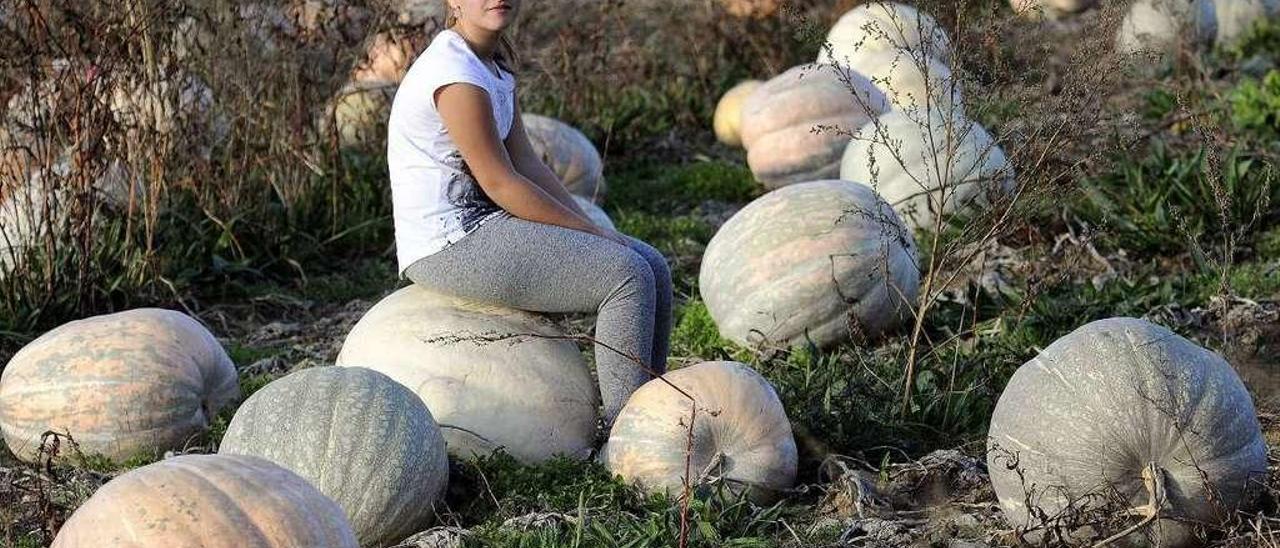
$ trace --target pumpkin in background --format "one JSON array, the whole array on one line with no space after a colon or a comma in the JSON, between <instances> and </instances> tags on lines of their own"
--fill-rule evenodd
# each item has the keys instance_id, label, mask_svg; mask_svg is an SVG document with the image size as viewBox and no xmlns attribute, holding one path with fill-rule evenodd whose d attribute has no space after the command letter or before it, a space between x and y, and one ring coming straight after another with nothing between
<instances>
[{"instance_id":1,"label":"pumpkin in background","mask_svg":"<svg viewBox=\"0 0 1280 548\"><path fill-rule=\"evenodd\" d=\"M1148 503L1150 496L1144 484L1144 473L1162 487L1165 504L1156 523L1129 538L1140 539L1148 530L1160 546L1188 546L1192 540L1193 522L1219 524L1239 507L1249 483L1266 479L1267 450L1250 396L1232 367L1224 359L1160 326L1135 318L1113 318L1088 323L1054 342L1015 372L999 399L990 423L988 461L992 482L1007 519L1019 526L1038 523L1030 518L1033 511L1057 516L1071 498L1077 506L1098 506L1117 494L1137 508ZM1025 486L1034 486L1029 498Z\"/></svg>"},{"instance_id":2,"label":"pumpkin in background","mask_svg":"<svg viewBox=\"0 0 1280 548\"><path fill-rule=\"evenodd\" d=\"M847 337L850 314L860 333L873 338L902 322L914 300L920 283L913 235L903 226L892 209L869 187L839 179L796 184L768 193L740 210L719 229L706 248L699 276L699 291L722 336L742 345L768 344L791 345L810 339L820 347L828 347Z\"/></svg>"},{"instance_id":3,"label":"pumpkin in background","mask_svg":"<svg viewBox=\"0 0 1280 548\"><path fill-rule=\"evenodd\" d=\"M598 226L612 230L616 230L616 227L605 211L585 197L574 194L572 196L575 201L587 214L590 220Z\"/></svg>"},{"instance_id":4,"label":"pumpkin in background","mask_svg":"<svg viewBox=\"0 0 1280 548\"><path fill-rule=\"evenodd\" d=\"M140 135L156 134L167 137L169 146L191 146L191 136L207 136L199 146L203 157L210 157L212 144L224 141L231 130L226 117L215 112L213 91L196 76L182 71L153 83L140 81L116 81L110 97L110 110L113 117L129 134L131 139L138 139Z\"/></svg>"},{"instance_id":5,"label":"pumpkin in background","mask_svg":"<svg viewBox=\"0 0 1280 548\"><path fill-rule=\"evenodd\" d=\"M1212 0L1135 0L1119 26L1117 37L1117 52L1122 54L1153 55L1164 61L1171 60L1184 45L1193 49L1199 49L1213 40L1217 33L1217 26ZM1143 60L1134 60L1141 65Z\"/></svg>"},{"instance_id":6,"label":"pumpkin in background","mask_svg":"<svg viewBox=\"0 0 1280 548\"><path fill-rule=\"evenodd\" d=\"M370 38L366 48L364 58L354 67L349 82L401 82L415 58L427 45L427 35L417 32L381 32Z\"/></svg>"},{"instance_id":7,"label":"pumpkin in background","mask_svg":"<svg viewBox=\"0 0 1280 548\"><path fill-rule=\"evenodd\" d=\"M735 17L761 19L769 17L775 14L782 4L782 0L719 0L726 12Z\"/></svg>"},{"instance_id":8,"label":"pumpkin in background","mask_svg":"<svg viewBox=\"0 0 1280 548\"><path fill-rule=\"evenodd\" d=\"M398 24L408 26L419 26L428 25L430 35L443 28L447 14L442 0L386 0L396 15Z\"/></svg>"},{"instance_id":9,"label":"pumpkin in background","mask_svg":"<svg viewBox=\"0 0 1280 548\"><path fill-rule=\"evenodd\" d=\"M324 128L336 127L338 143L342 147L356 147L385 140L387 122L398 85L394 82L353 82L339 91L326 111L326 116L320 126Z\"/></svg>"},{"instance_id":10,"label":"pumpkin in background","mask_svg":"<svg viewBox=\"0 0 1280 548\"><path fill-rule=\"evenodd\" d=\"M720 142L732 146L742 146L740 131L743 104L747 97L759 87L763 82L759 80L745 80L730 88L722 97L716 107L713 118L713 126L715 134Z\"/></svg>"},{"instance_id":11,"label":"pumpkin in background","mask_svg":"<svg viewBox=\"0 0 1280 548\"><path fill-rule=\"evenodd\" d=\"M54 539L53 548L94 548L122 546L199 546L205 548L288 548L306 546L342 548L357 548L356 539L340 507L299 476L262 458L246 456L212 455L182 455L126 472L104 485L69 517Z\"/></svg>"},{"instance_id":12,"label":"pumpkin in background","mask_svg":"<svg viewBox=\"0 0 1280 548\"><path fill-rule=\"evenodd\" d=\"M661 379L652 379L632 394L615 421L602 460L611 472L638 483L648 490L679 495L688 460L694 486L702 483L701 472L725 479L726 486L736 491L747 490L750 498L759 503L767 503L777 498L779 492L792 487L797 471L797 450L788 418L775 390L759 373L739 362L705 362L665 373L665 379L693 397L694 402ZM688 424L692 424L692 453L687 455L690 431Z\"/></svg>"},{"instance_id":13,"label":"pumpkin in background","mask_svg":"<svg viewBox=\"0 0 1280 548\"><path fill-rule=\"evenodd\" d=\"M1097 0L1009 0L1010 5L1014 12L1021 16L1034 20L1045 19L1059 19L1066 15L1079 13L1097 4Z\"/></svg>"},{"instance_id":14,"label":"pumpkin in background","mask_svg":"<svg viewBox=\"0 0 1280 548\"><path fill-rule=\"evenodd\" d=\"M946 33L931 16L905 4L894 2L873 1L856 7L842 15L829 31L818 58L818 63L831 64L846 58L852 58L862 51L904 50L920 52L927 57L937 59L945 64L951 61L950 41Z\"/></svg>"},{"instance_id":15,"label":"pumpkin in background","mask_svg":"<svg viewBox=\"0 0 1280 548\"><path fill-rule=\"evenodd\" d=\"M744 102L741 117L741 139L747 151L748 164L756 178L769 188L777 188L796 183L834 177L838 174L840 157L849 139L839 131L852 132L888 109L887 99L870 81L858 74L826 65L807 64L795 67L761 85ZM846 76L852 78L847 82L841 79Z\"/></svg>"},{"instance_id":16,"label":"pumpkin in background","mask_svg":"<svg viewBox=\"0 0 1280 548\"><path fill-rule=\"evenodd\" d=\"M1231 46L1250 31L1254 25L1276 17L1280 12L1280 0L1212 0L1216 25L1216 43L1220 46Z\"/></svg>"},{"instance_id":17,"label":"pumpkin in background","mask_svg":"<svg viewBox=\"0 0 1280 548\"><path fill-rule=\"evenodd\" d=\"M603 164L600 154L588 138L576 128L553 118L532 114L523 114L522 120L527 135L534 150L571 193L586 197L596 202L601 201L606 190L603 174Z\"/></svg>"},{"instance_id":18,"label":"pumpkin in background","mask_svg":"<svg viewBox=\"0 0 1280 548\"><path fill-rule=\"evenodd\" d=\"M985 208L998 196L1013 190L1014 174L1002 150L982 126L955 114L948 116L935 112L925 117L895 110L880 117L875 123L864 126L850 143L843 156L840 177L872 186L899 214L906 224L914 229L933 230L939 214L944 216Z\"/></svg>"},{"instance_id":19,"label":"pumpkin in background","mask_svg":"<svg viewBox=\"0 0 1280 548\"><path fill-rule=\"evenodd\" d=\"M944 64L934 58L923 58L904 50L865 50L855 53L852 57L839 59L836 66L844 70L851 70L867 78L884 94L895 110L903 110L920 115L934 111L953 112L963 112L963 102L960 82L952 76L951 70Z\"/></svg>"},{"instance_id":20,"label":"pumpkin in background","mask_svg":"<svg viewBox=\"0 0 1280 548\"><path fill-rule=\"evenodd\" d=\"M43 432L69 433L85 454L100 454L120 462L144 451L181 449L191 436L206 429L220 408L240 397L236 368L212 334L192 318L171 310L144 308L69 322L39 337L18 351L0 377L0 428L10 449L22 460L36 463Z\"/></svg>"},{"instance_id":21,"label":"pumpkin in background","mask_svg":"<svg viewBox=\"0 0 1280 548\"><path fill-rule=\"evenodd\" d=\"M599 391L575 342L545 338L566 336L558 327L536 314L447 296L411 284L386 297L366 313L348 335L337 360L338 365L366 367L383 373L417 393L441 426L450 454L465 458L487 454L500 447L524 463L538 463L559 454L583 459L590 451L594 441ZM474 338L520 334L537 335L490 342L476 342Z\"/></svg>"},{"instance_id":22,"label":"pumpkin in background","mask_svg":"<svg viewBox=\"0 0 1280 548\"><path fill-rule=\"evenodd\" d=\"M265 458L301 476L343 508L362 546L386 546L425 528L433 514L433 506L442 496L448 480L448 461L443 437L430 412L415 394L385 375L362 367L316 367L296 371L267 385L247 399L236 412L219 447L219 454L248 455Z\"/></svg>"}]
</instances>

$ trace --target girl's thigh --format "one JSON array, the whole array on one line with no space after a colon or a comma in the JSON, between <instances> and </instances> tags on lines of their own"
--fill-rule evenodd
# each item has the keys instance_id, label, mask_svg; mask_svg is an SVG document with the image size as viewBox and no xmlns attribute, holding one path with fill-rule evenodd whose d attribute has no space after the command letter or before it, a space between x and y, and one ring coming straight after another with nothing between
<instances>
[{"instance_id":1,"label":"girl's thigh","mask_svg":"<svg viewBox=\"0 0 1280 548\"><path fill-rule=\"evenodd\" d=\"M504 215L491 219L449 247L412 264L405 273L415 283L437 291L529 311L558 313L575 312L593 312L610 296L632 283L653 288L653 272L646 260L633 249L594 235L579 231Z\"/></svg>"}]
</instances>

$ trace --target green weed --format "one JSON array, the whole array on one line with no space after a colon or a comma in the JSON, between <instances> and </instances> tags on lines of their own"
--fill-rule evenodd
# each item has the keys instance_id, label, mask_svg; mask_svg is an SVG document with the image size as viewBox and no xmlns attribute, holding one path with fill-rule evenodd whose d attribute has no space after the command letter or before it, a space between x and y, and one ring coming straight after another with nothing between
<instances>
[{"instance_id":1,"label":"green weed","mask_svg":"<svg viewBox=\"0 0 1280 548\"><path fill-rule=\"evenodd\" d=\"M1236 126L1242 129L1265 132L1270 135L1275 135L1280 129L1280 71L1273 69L1264 76L1261 81L1250 78L1244 79L1231 91L1229 98L1232 119Z\"/></svg>"}]
</instances>

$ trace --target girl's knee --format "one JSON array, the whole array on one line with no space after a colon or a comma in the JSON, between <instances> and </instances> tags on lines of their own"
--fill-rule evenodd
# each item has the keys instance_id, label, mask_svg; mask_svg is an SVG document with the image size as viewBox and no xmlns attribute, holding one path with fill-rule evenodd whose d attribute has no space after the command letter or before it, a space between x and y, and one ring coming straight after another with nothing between
<instances>
[{"instance_id":1,"label":"girl's knee","mask_svg":"<svg viewBox=\"0 0 1280 548\"><path fill-rule=\"evenodd\" d=\"M654 295L656 282L654 269L648 260L635 251L628 249L621 249L609 259L607 265L602 273L605 278L613 282L618 290L631 286L650 295Z\"/></svg>"}]
</instances>

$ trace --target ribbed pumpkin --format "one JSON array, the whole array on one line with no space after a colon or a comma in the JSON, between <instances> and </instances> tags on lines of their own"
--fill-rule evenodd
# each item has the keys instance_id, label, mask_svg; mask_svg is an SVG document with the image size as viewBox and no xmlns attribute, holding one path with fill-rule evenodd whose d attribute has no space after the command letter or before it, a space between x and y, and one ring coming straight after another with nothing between
<instances>
[{"instance_id":1,"label":"ribbed pumpkin","mask_svg":"<svg viewBox=\"0 0 1280 548\"><path fill-rule=\"evenodd\" d=\"M611 230L616 230L616 227L607 214L598 206L593 203L587 198L574 194L572 196L577 204L587 213L590 220L599 226L607 228Z\"/></svg>"},{"instance_id":2,"label":"ribbed pumpkin","mask_svg":"<svg viewBox=\"0 0 1280 548\"><path fill-rule=\"evenodd\" d=\"M386 546L426 527L448 481L448 462L444 439L430 412L415 394L385 375L362 367L318 367L299 370L267 385L247 399L235 413L218 450L220 454L262 456L301 476L343 508L362 546Z\"/></svg>"},{"instance_id":3,"label":"ribbed pumpkin","mask_svg":"<svg viewBox=\"0 0 1280 548\"><path fill-rule=\"evenodd\" d=\"M1074 498L1077 507L1096 508L1116 494L1139 508L1151 499L1144 482L1144 468L1166 498L1158 520L1129 538L1136 541L1149 534L1161 546L1189 546L1194 523L1219 524L1236 510L1249 483L1266 479L1267 450L1250 396L1232 367L1224 359L1160 326L1135 318L1113 318L1091 322L1054 342L1015 372L999 399L991 421L988 459L992 483L1008 520L1019 526L1033 523L1026 490L1030 487L1032 505L1054 517Z\"/></svg>"},{"instance_id":4,"label":"ribbed pumpkin","mask_svg":"<svg viewBox=\"0 0 1280 548\"><path fill-rule=\"evenodd\" d=\"M1216 24L1216 43L1221 46L1230 46L1246 34L1256 24L1275 17L1280 13L1280 0L1212 0Z\"/></svg>"},{"instance_id":5,"label":"ribbed pumpkin","mask_svg":"<svg viewBox=\"0 0 1280 548\"><path fill-rule=\"evenodd\" d=\"M740 131L743 105L747 97L764 83L759 80L745 80L737 84L726 92L718 103L713 116L713 128L718 140L723 143L732 146L742 146Z\"/></svg>"},{"instance_id":6,"label":"ribbed pumpkin","mask_svg":"<svg viewBox=\"0 0 1280 548\"><path fill-rule=\"evenodd\" d=\"M600 202L606 190L603 176L603 164L599 153L591 142L581 131L559 120L534 114L523 114L522 119L527 134L534 149L570 192Z\"/></svg>"},{"instance_id":7,"label":"ribbed pumpkin","mask_svg":"<svg viewBox=\"0 0 1280 548\"><path fill-rule=\"evenodd\" d=\"M1096 4L1098 0L1009 0L1011 8L1019 15L1030 19L1037 20L1046 18L1051 19L1058 19L1066 15L1082 12Z\"/></svg>"},{"instance_id":8,"label":"ribbed pumpkin","mask_svg":"<svg viewBox=\"0 0 1280 548\"><path fill-rule=\"evenodd\" d=\"M337 361L338 365L367 367L385 374L409 388L422 399L442 428L450 454L465 458L489 453L500 447L523 462L540 462L558 454L584 458L593 446L599 394L581 352L572 341L547 339L566 335L543 317L527 312L437 294L415 285L401 289L382 300L365 314L348 335ZM518 334L536 335L485 343L462 339Z\"/></svg>"},{"instance_id":9,"label":"ribbed pumpkin","mask_svg":"<svg viewBox=\"0 0 1280 548\"><path fill-rule=\"evenodd\" d=\"M1117 37L1117 51L1126 54L1151 54L1168 61L1184 46L1195 49L1205 46L1216 37L1217 25L1214 13L1214 6L1211 0L1136 0L1131 4L1128 12L1119 26Z\"/></svg>"},{"instance_id":10,"label":"ribbed pumpkin","mask_svg":"<svg viewBox=\"0 0 1280 548\"><path fill-rule=\"evenodd\" d=\"M299 476L262 458L246 456L212 455L183 455L132 470L106 483L66 521L51 546L58 548L148 547L269 548L320 547L355 548L357 544L351 528L340 507Z\"/></svg>"},{"instance_id":11,"label":"ribbed pumpkin","mask_svg":"<svg viewBox=\"0 0 1280 548\"><path fill-rule=\"evenodd\" d=\"M723 337L746 346L762 343L788 345L804 342L806 336L820 346L829 346L847 337L847 317L851 314L860 332L872 338L900 323L917 294L919 281L914 240L889 206L866 186L842 180L827 180L794 185L770 192L743 208L719 229L706 248L699 276L699 291Z\"/></svg>"},{"instance_id":12,"label":"ribbed pumpkin","mask_svg":"<svg viewBox=\"0 0 1280 548\"><path fill-rule=\"evenodd\" d=\"M707 479L701 474L723 478L727 486L737 491L745 489L751 499L764 504L773 500L779 492L792 487L797 471L797 450L788 418L775 390L759 373L740 363L720 361L702 363L668 372L664 379L693 397L693 401L660 379L651 380L632 394L613 425L603 460L610 471L653 491L679 494L687 474L695 487ZM692 453L688 454L690 423L692 427Z\"/></svg>"},{"instance_id":13,"label":"ribbed pumpkin","mask_svg":"<svg viewBox=\"0 0 1280 548\"><path fill-rule=\"evenodd\" d=\"M931 16L907 5L895 2L873 1L856 7L842 15L829 31L818 58L818 63L831 64L846 58L852 58L861 51L908 50L921 52L926 56L948 64L951 59L950 42L946 33Z\"/></svg>"},{"instance_id":14,"label":"ribbed pumpkin","mask_svg":"<svg viewBox=\"0 0 1280 548\"><path fill-rule=\"evenodd\" d=\"M848 142L847 132L852 132L888 109L888 102L882 93L863 76L826 65L807 64L795 67L759 86L744 102L741 117L741 139L747 151L748 164L756 178L769 188L777 188L795 183L835 177L838 173L840 156ZM841 80L843 74L853 78L847 83ZM827 130L814 131L825 125Z\"/></svg>"},{"instance_id":15,"label":"ribbed pumpkin","mask_svg":"<svg viewBox=\"0 0 1280 548\"><path fill-rule=\"evenodd\" d=\"M386 124L397 87L396 82L352 82L338 92L326 113L326 117L322 122L322 127L336 127L339 145L343 147L354 147L375 142L385 138Z\"/></svg>"},{"instance_id":16,"label":"ribbed pumpkin","mask_svg":"<svg viewBox=\"0 0 1280 548\"><path fill-rule=\"evenodd\" d=\"M70 433L83 452L123 460L147 450L181 449L191 436L207 428L219 409L240 396L235 367L221 346L203 326L185 314L163 309L137 309L70 322L44 334L18 351L0 377L0 429L10 449L22 460L36 462L43 432Z\"/></svg>"},{"instance_id":17,"label":"ribbed pumpkin","mask_svg":"<svg viewBox=\"0 0 1280 548\"><path fill-rule=\"evenodd\" d=\"M963 101L960 83L945 64L933 58L923 58L904 50L860 50L850 57L836 59L836 66L851 70L867 78L882 91L895 110L904 110L920 116L933 111L952 112L963 112Z\"/></svg>"},{"instance_id":18,"label":"ribbed pumpkin","mask_svg":"<svg viewBox=\"0 0 1280 548\"><path fill-rule=\"evenodd\" d=\"M933 230L940 211L944 217L960 212L984 208L997 196L1013 189L1014 173L1003 152L984 128L960 115L947 116L936 112L926 116L894 111L880 117L876 123L864 126L850 143L842 159L840 178L870 185L894 208L908 225L915 229Z\"/></svg>"}]
</instances>

